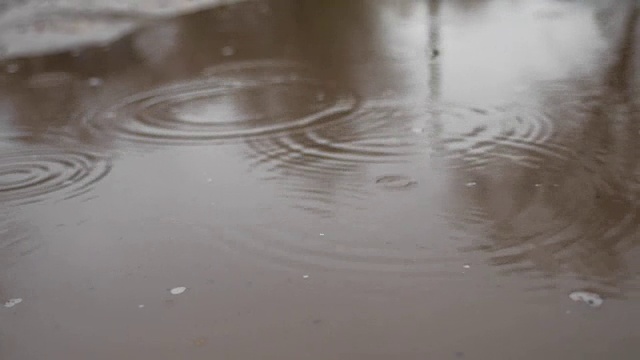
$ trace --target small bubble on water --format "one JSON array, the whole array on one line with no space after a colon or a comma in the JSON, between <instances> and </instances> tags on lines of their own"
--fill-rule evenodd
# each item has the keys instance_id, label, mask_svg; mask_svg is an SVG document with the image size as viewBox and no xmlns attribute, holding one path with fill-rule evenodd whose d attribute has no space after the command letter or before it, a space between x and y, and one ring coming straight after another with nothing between
<instances>
[{"instance_id":1,"label":"small bubble on water","mask_svg":"<svg viewBox=\"0 0 640 360\"><path fill-rule=\"evenodd\" d=\"M388 189L406 189L415 186L418 182L409 177L401 175L384 175L386 176L381 176L376 179L376 184Z\"/></svg>"},{"instance_id":2,"label":"small bubble on water","mask_svg":"<svg viewBox=\"0 0 640 360\"><path fill-rule=\"evenodd\" d=\"M323 233L318 234L321 236L325 236L325 234Z\"/></svg>"},{"instance_id":3,"label":"small bubble on water","mask_svg":"<svg viewBox=\"0 0 640 360\"><path fill-rule=\"evenodd\" d=\"M308 279L309 277L309 275L303 275L303 279Z\"/></svg>"},{"instance_id":4,"label":"small bubble on water","mask_svg":"<svg viewBox=\"0 0 640 360\"><path fill-rule=\"evenodd\" d=\"M94 87L98 87L102 85L103 84L103 80L99 78L95 77L91 77L93 78L89 78L88 82L89 86Z\"/></svg>"},{"instance_id":5,"label":"small bubble on water","mask_svg":"<svg viewBox=\"0 0 640 360\"><path fill-rule=\"evenodd\" d=\"M6 65L6 72L12 74L16 73L19 71L20 67L18 64L10 64Z\"/></svg>"},{"instance_id":6,"label":"small bubble on water","mask_svg":"<svg viewBox=\"0 0 640 360\"><path fill-rule=\"evenodd\" d=\"M229 46L224 46L221 50L222 55L226 57L231 56L235 54L235 50L233 47Z\"/></svg>"},{"instance_id":7,"label":"small bubble on water","mask_svg":"<svg viewBox=\"0 0 640 360\"><path fill-rule=\"evenodd\" d=\"M463 268L468 269L471 267L469 264L465 264L464 266L463 264Z\"/></svg>"},{"instance_id":8,"label":"small bubble on water","mask_svg":"<svg viewBox=\"0 0 640 360\"><path fill-rule=\"evenodd\" d=\"M470 182L466 183L466 186L469 187L473 187L477 185L477 183L475 182Z\"/></svg>"},{"instance_id":9,"label":"small bubble on water","mask_svg":"<svg viewBox=\"0 0 640 360\"><path fill-rule=\"evenodd\" d=\"M146 306L144 304L140 304L139 306L138 304L138 308L143 308Z\"/></svg>"},{"instance_id":10,"label":"small bubble on water","mask_svg":"<svg viewBox=\"0 0 640 360\"><path fill-rule=\"evenodd\" d=\"M185 287L175 287L170 290L170 293L173 295L179 295L185 292L188 289Z\"/></svg>"},{"instance_id":11,"label":"small bubble on water","mask_svg":"<svg viewBox=\"0 0 640 360\"><path fill-rule=\"evenodd\" d=\"M5 308L11 308L21 303L24 300L21 298L12 298L5 302L4 305Z\"/></svg>"},{"instance_id":12,"label":"small bubble on water","mask_svg":"<svg viewBox=\"0 0 640 360\"><path fill-rule=\"evenodd\" d=\"M536 182L535 187L540 187L543 185L539 183L537 183Z\"/></svg>"}]
</instances>

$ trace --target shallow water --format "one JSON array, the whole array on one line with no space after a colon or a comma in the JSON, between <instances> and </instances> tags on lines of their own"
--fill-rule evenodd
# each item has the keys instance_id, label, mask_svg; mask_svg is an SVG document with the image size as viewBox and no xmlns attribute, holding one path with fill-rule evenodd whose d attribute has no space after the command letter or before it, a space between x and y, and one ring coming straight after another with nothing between
<instances>
[{"instance_id":1,"label":"shallow water","mask_svg":"<svg viewBox=\"0 0 640 360\"><path fill-rule=\"evenodd\" d=\"M39 32L64 29L70 34L57 44L29 32L0 61L0 304L0 358L9 360L68 359L605 359L637 359L640 285L640 96L639 10L633 1L413 1L262 0L242 2L159 18L126 11L57 12Z\"/></svg>"}]
</instances>

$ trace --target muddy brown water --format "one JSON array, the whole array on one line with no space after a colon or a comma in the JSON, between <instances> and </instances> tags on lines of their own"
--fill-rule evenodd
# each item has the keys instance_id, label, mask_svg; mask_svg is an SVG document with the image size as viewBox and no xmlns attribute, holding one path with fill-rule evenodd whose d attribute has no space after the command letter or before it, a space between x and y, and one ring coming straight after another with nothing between
<instances>
[{"instance_id":1,"label":"muddy brown water","mask_svg":"<svg viewBox=\"0 0 640 360\"><path fill-rule=\"evenodd\" d=\"M8 360L73 359L638 359L640 355L640 111L640 30L636 2L520 1L399 1L275 0L242 2L172 17L140 20L130 31L111 41L0 59L0 304L0 358ZM581 303L580 290L603 302Z\"/></svg>"}]
</instances>

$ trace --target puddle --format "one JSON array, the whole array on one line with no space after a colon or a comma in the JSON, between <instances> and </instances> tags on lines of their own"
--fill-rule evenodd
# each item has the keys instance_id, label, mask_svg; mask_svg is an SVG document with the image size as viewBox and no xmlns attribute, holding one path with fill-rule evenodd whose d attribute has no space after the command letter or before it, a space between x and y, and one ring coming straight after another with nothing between
<instances>
[{"instance_id":1,"label":"puddle","mask_svg":"<svg viewBox=\"0 0 640 360\"><path fill-rule=\"evenodd\" d=\"M89 358L97 353L106 358L188 358L196 350L201 357L286 359L291 358L394 357L421 358L534 359L543 358L584 359L596 354L623 359L636 352L626 340L637 322L640 216L638 89L638 11L627 2L482 1L254 0L201 9L201 1L160 0L141 3L93 1L72 12L79 0L61 0L42 8L0 14L0 45L10 45L0 57L0 296L12 310L0 313L0 359ZM588 314L590 326L577 319L580 306L600 308ZM22 310L16 291L28 294L29 313ZM558 301L568 296L573 309L557 309ZM164 286L176 280L197 289ZM571 333L571 347L557 339ZM607 329L595 342L592 329ZM77 329L92 329L92 336L81 336Z\"/></svg>"}]
</instances>

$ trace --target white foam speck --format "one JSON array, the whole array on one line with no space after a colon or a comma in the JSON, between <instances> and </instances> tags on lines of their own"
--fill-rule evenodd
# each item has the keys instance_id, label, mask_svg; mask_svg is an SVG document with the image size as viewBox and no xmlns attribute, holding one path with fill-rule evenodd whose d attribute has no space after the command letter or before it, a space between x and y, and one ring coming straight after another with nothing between
<instances>
[{"instance_id":1,"label":"white foam speck","mask_svg":"<svg viewBox=\"0 0 640 360\"><path fill-rule=\"evenodd\" d=\"M470 182L466 183L466 186L468 187L472 187L477 185L477 183L475 182Z\"/></svg>"},{"instance_id":2,"label":"white foam speck","mask_svg":"<svg viewBox=\"0 0 640 360\"><path fill-rule=\"evenodd\" d=\"M4 307L7 308L11 308L19 304L24 300L20 298L12 298L14 299L10 299L4 303Z\"/></svg>"},{"instance_id":3,"label":"white foam speck","mask_svg":"<svg viewBox=\"0 0 640 360\"><path fill-rule=\"evenodd\" d=\"M185 292L188 289L185 287L175 287L170 290L170 293L174 295L179 295Z\"/></svg>"},{"instance_id":4,"label":"white foam speck","mask_svg":"<svg viewBox=\"0 0 640 360\"><path fill-rule=\"evenodd\" d=\"M304 280L305 279L308 279L309 277L309 275L303 275Z\"/></svg>"},{"instance_id":5,"label":"white foam speck","mask_svg":"<svg viewBox=\"0 0 640 360\"><path fill-rule=\"evenodd\" d=\"M603 304L603 300L600 295L592 292L584 291L576 291L569 294L570 299L574 301L580 301L585 303L592 307L598 307Z\"/></svg>"}]
</instances>

